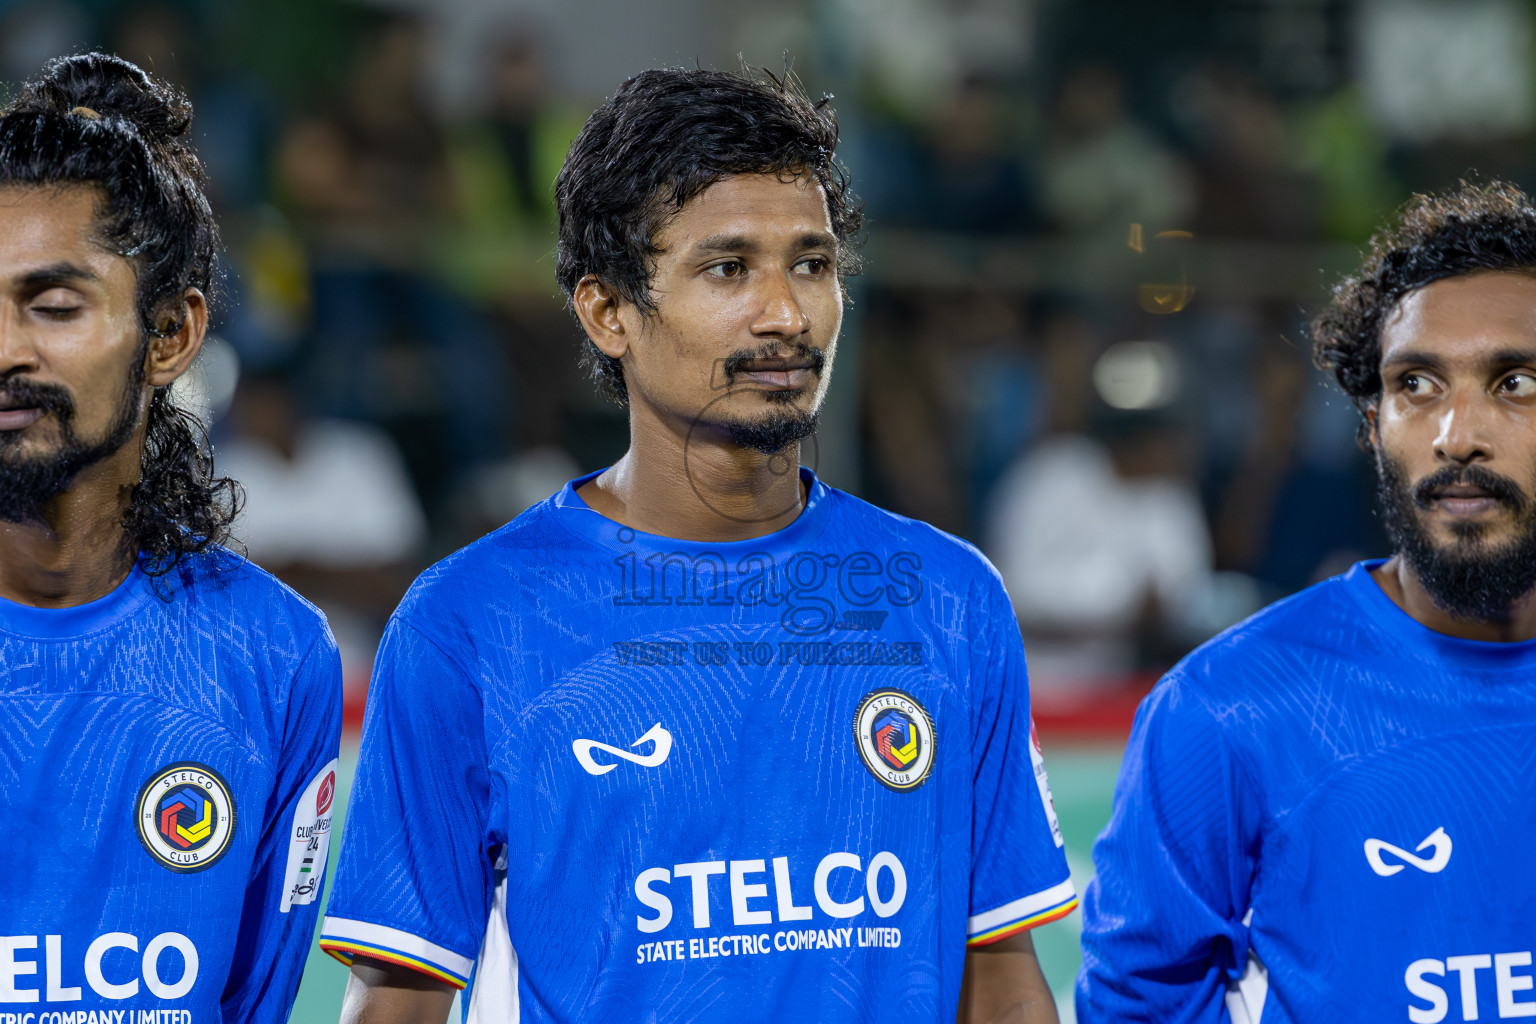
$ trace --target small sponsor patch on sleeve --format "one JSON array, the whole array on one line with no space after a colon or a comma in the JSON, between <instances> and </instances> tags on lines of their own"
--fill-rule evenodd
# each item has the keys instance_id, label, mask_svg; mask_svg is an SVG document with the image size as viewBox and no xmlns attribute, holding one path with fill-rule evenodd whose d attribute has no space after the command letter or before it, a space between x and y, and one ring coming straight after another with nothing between
<instances>
[{"instance_id":1,"label":"small sponsor patch on sleeve","mask_svg":"<svg viewBox=\"0 0 1536 1024\"><path fill-rule=\"evenodd\" d=\"M1030 755L1038 790L1055 843L1058 848L1063 846L1064 842L1048 781L1041 748L1034 722L1031 716L1030 727Z\"/></svg>"},{"instance_id":2,"label":"small sponsor patch on sleeve","mask_svg":"<svg viewBox=\"0 0 1536 1024\"><path fill-rule=\"evenodd\" d=\"M286 914L292 906L312 903L319 898L322 879L327 860L336 784L337 759L332 759L310 782L298 799L290 824L287 862L280 908Z\"/></svg>"}]
</instances>

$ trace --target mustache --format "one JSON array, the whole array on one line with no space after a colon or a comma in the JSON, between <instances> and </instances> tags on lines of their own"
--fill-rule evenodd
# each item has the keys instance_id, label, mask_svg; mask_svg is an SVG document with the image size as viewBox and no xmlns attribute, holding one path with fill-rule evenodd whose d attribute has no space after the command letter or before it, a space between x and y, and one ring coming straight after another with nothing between
<instances>
[{"instance_id":1,"label":"mustache","mask_svg":"<svg viewBox=\"0 0 1536 1024\"><path fill-rule=\"evenodd\" d=\"M763 346L757 349L739 350L721 360L721 372L727 385L734 383L737 377L752 363L764 360L782 360L787 363L805 364L812 374L819 377L824 369L825 355L820 349L801 341L788 344L777 343Z\"/></svg>"},{"instance_id":2,"label":"mustache","mask_svg":"<svg viewBox=\"0 0 1536 1024\"><path fill-rule=\"evenodd\" d=\"M38 383L24 378L0 383L0 408L39 408L53 413L62 421L70 419L74 413L74 402L69 392L61 386Z\"/></svg>"},{"instance_id":3,"label":"mustache","mask_svg":"<svg viewBox=\"0 0 1536 1024\"><path fill-rule=\"evenodd\" d=\"M1413 485L1412 496L1415 503L1420 509L1428 509L1434 500L1437 492L1447 487L1460 484L1479 488L1487 492L1492 498L1516 511L1524 511L1530 500L1525 491L1517 484L1508 478L1477 465L1460 467L1447 466L1425 477Z\"/></svg>"}]
</instances>

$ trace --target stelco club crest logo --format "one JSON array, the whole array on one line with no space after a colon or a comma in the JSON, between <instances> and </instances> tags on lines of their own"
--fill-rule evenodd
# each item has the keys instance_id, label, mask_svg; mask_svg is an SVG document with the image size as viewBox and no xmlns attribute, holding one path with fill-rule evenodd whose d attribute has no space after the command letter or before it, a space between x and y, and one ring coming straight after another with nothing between
<instances>
[{"instance_id":1,"label":"stelco club crest logo","mask_svg":"<svg viewBox=\"0 0 1536 1024\"><path fill-rule=\"evenodd\" d=\"M888 788L897 791L909 791L920 787L928 778L933 768L935 751L935 733L933 723L925 708L911 695L899 689L887 688L868 693L858 706L854 720L856 742L865 766L875 778Z\"/></svg>"},{"instance_id":2,"label":"stelco club crest logo","mask_svg":"<svg viewBox=\"0 0 1536 1024\"><path fill-rule=\"evenodd\" d=\"M186 873L200 871L212 866L230 847L236 821L236 811L229 787L223 778L211 768L195 762L179 762L165 767L154 774L140 790L137 802L137 831L142 844L154 859L170 870Z\"/></svg>"}]
</instances>

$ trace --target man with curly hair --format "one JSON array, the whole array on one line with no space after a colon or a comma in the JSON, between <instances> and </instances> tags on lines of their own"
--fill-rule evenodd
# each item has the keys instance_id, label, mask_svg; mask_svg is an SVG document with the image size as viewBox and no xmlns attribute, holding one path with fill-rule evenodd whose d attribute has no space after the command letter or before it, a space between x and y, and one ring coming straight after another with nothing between
<instances>
[{"instance_id":1,"label":"man with curly hair","mask_svg":"<svg viewBox=\"0 0 1536 1024\"><path fill-rule=\"evenodd\" d=\"M799 462L830 380L860 209L834 156L838 132L830 110L782 80L706 70L656 69L634 76L594 113L572 146L555 188L561 220L557 275L581 326L586 357L602 390L629 409L631 448L613 467L578 478L503 528L423 573L394 616L376 662L346 836L320 946L353 968L342 1019L359 1024L442 1024L459 989L469 1022L1056 1021L1056 1009L1027 933L1076 905L1032 729L1020 631L997 574L970 545L829 488Z\"/></svg>"},{"instance_id":2,"label":"man with curly hair","mask_svg":"<svg viewBox=\"0 0 1536 1024\"><path fill-rule=\"evenodd\" d=\"M205 335L217 272L218 234L190 141L191 108L180 94L126 61L98 53L52 60L0 114L0 872L0 1021L282 1021L288 1015L309 945L325 861L340 730L340 671L334 642L318 611L271 577L221 546L235 505L232 482L215 476L201 423L177 406L169 387L193 364Z\"/></svg>"},{"instance_id":3,"label":"man with curly hair","mask_svg":"<svg viewBox=\"0 0 1536 1024\"><path fill-rule=\"evenodd\" d=\"M1437 1021L1536 1017L1536 871L1536 411L1536 206L1512 185L1491 183L1413 199L1374 240L1361 271L1341 283L1313 326L1317 363L1332 372L1362 413L1360 443L1378 467L1382 508L1397 550L1270 607L1208 643L1176 666L1143 703L1126 753L1112 819L1093 852L1098 873L1085 898L1084 963L1076 994L1079 1021Z\"/></svg>"}]
</instances>

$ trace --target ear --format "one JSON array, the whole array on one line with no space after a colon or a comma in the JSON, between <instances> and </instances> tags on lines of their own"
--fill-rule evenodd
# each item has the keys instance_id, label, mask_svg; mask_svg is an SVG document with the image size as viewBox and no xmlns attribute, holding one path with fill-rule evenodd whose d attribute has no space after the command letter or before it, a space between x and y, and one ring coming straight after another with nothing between
<instances>
[{"instance_id":1,"label":"ear","mask_svg":"<svg viewBox=\"0 0 1536 1024\"><path fill-rule=\"evenodd\" d=\"M604 355L620 359L626 354L639 323L635 322L633 305L622 299L595 275L589 274L579 281L572 295L572 306L587 336Z\"/></svg>"},{"instance_id":2,"label":"ear","mask_svg":"<svg viewBox=\"0 0 1536 1024\"><path fill-rule=\"evenodd\" d=\"M208 327L208 307L205 295L197 288L189 288L182 295L179 310L169 316L159 326L169 333L152 338L146 356L146 383L156 388L168 385L185 373L200 352Z\"/></svg>"},{"instance_id":3,"label":"ear","mask_svg":"<svg viewBox=\"0 0 1536 1024\"><path fill-rule=\"evenodd\" d=\"M1372 402L1364 407L1365 428L1361 436L1362 445L1368 451L1374 453L1380 451L1379 414L1379 400Z\"/></svg>"}]
</instances>

